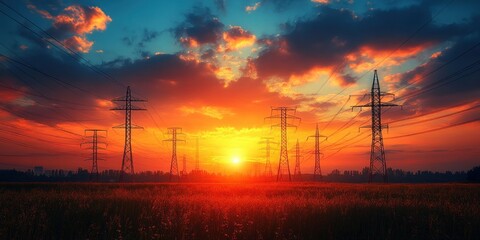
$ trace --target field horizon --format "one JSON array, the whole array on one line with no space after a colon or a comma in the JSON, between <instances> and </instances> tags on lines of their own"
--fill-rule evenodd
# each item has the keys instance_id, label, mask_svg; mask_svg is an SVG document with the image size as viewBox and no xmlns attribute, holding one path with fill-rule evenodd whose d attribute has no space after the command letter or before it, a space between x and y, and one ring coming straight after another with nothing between
<instances>
[{"instance_id":1,"label":"field horizon","mask_svg":"<svg viewBox=\"0 0 480 240\"><path fill-rule=\"evenodd\" d=\"M75 183L0 183L0 238L5 239L234 239L462 239L475 239L479 234L480 216L480 184L439 184L290 183L289 183Z\"/></svg>"}]
</instances>

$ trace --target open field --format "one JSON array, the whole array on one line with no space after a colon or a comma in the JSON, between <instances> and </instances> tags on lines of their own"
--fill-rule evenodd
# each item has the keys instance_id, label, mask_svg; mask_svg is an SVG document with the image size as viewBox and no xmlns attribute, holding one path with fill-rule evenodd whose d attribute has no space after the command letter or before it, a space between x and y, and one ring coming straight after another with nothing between
<instances>
[{"instance_id":1,"label":"open field","mask_svg":"<svg viewBox=\"0 0 480 240\"><path fill-rule=\"evenodd\" d=\"M480 235L480 185L462 184L386 185L299 183L265 184L0 184L0 239L478 239Z\"/></svg>"}]
</instances>

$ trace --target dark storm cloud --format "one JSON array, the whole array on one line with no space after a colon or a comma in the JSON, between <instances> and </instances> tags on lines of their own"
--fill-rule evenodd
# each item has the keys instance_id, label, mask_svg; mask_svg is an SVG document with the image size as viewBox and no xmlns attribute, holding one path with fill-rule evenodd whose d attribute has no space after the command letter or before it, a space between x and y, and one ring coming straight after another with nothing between
<instances>
[{"instance_id":1,"label":"dark storm cloud","mask_svg":"<svg viewBox=\"0 0 480 240\"><path fill-rule=\"evenodd\" d=\"M398 88L404 88L408 90L399 99L405 101L405 106L414 106L421 102L422 111L428 111L439 108L446 108L468 102L478 101L478 96L480 96L480 83L478 80L480 76L480 65L478 56L480 56L480 35L478 32L463 40L458 41L451 47L443 51L438 57L432 58L427 63L417 67L403 74L396 86ZM472 24L478 25L480 22L472 22Z\"/></svg>"},{"instance_id":2,"label":"dark storm cloud","mask_svg":"<svg viewBox=\"0 0 480 240\"><path fill-rule=\"evenodd\" d=\"M224 27L223 23L221 23L217 17L212 14L209 8L196 6L190 13L185 15L185 20L172 30L178 41L181 41L181 39L191 39L195 41L200 45L207 44L212 44L216 42L221 39L221 35Z\"/></svg>"},{"instance_id":3,"label":"dark storm cloud","mask_svg":"<svg viewBox=\"0 0 480 240\"><path fill-rule=\"evenodd\" d=\"M37 48L30 51L22 57L23 61L33 64L35 68L39 69L63 82L59 82L28 69L22 69L34 78L31 78L12 68L17 74L13 75L4 69L0 71L2 82L6 79L16 79L11 85L19 89L23 89L30 94L26 94L21 98L12 94L14 100L1 102L2 107L17 117L52 126L62 123L71 122L81 122L86 123L91 120L97 124L109 126L112 122L111 106L109 100L124 94L126 85L131 86L135 96L149 99L149 104L166 107L169 111L174 111L180 107L193 103L202 105L229 108L242 113L265 108L264 104L271 105L278 103L293 104L291 99L282 97L275 93L270 93L262 81L249 78L242 78L226 87L214 74L214 70L207 64L184 60L178 54L162 54L134 61L123 57L96 67L97 71L105 73L117 80L112 80L97 73L66 55L44 48Z\"/></svg>"},{"instance_id":4,"label":"dark storm cloud","mask_svg":"<svg viewBox=\"0 0 480 240\"><path fill-rule=\"evenodd\" d=\"M75 60L69 56L62 53L55 54L54 49L39 48L29 50L21 59L15 59L53 77L48 77L38 72L32 70L20 64L9 62L9 70L2 69L1 80L8 78L15 79L15 83L10 84L16 88L26 92L23 98L3 104L3 107L19 117L32 120L41 123L49 125L54 125L60 122L66 122L90 119L87 112L95 110L97 106L96 100L102 98L102 93L95 88L102 89L104 85L99 76L94 74L93 71L83 67Z\"/></svg>"},{"instance_id":5,"label":"dark storm cloud","mask_svg":"<svg viewBox=\"0 0 480 240\"><path fill-rule=\"evenodd\" d=\"M369 47L377 51L386 50L392 50L424 23L428 22L403 48L436 44L464 33L466 29L454 24L438 26L429 21L432 16L429 7L424 5L417 5L405 8L384 10L374 10L367 12L365 16L357 16L351 11L331 8L327 6L318 7L318 15L311 19L298 21L293 23L286 24L284 34L277 37L273 37L262 40L266 48L256 60L256 64L259 76L264 77L277 76L286 77L292 74L300 74L310 70L313 66L333 67L342 63L347 55L359 51L361 47Z\"/></svg>"}]
</instances>

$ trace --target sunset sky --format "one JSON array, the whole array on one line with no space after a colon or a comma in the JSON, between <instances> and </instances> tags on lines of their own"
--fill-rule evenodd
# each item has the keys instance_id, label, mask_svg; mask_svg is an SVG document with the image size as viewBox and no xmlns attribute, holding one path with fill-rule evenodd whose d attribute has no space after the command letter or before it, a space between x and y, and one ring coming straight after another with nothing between
<instances>
[{"instance_id":1,"label":"sunset sky","mask_svg":"<svg viewBox=\"0 0 480 240\"><path fill-rule=\"evenodd\" d=\"M302 173L313 173L314 162L312 154L314 140L305 138L314 134L317 122L322 135L329 137L321 143L323 174L336 170L359 170L369 164L370 144L370 129L358 127L370 124L370 108L352 110L351 106L366 103L369 99L356 96L366 94L371 87L374 69L378 70L382 91L397 94L394 103L404 106L390 109L385 108L382 121L391 127L383 132L388 167L410 170L456 171L469 169L480 164L480 0L420 0L398 1L392 0L275 0L133 1L3 0L6 4L0 4L0 168L25 170L40 165L46 168L75 169L79 167L90 169L89 150L80 148L85 128L108 129L108 148L101 153L105 161L99 161L99 170L120 169L123 151L124 131L111 128L124 122L124 112L109 110L115 106L111 99L125 95L127 85L132 87L133 96L149 100L136 104L149 110L133 112L133 123L145 129L132 131L135 171L169 171L171 148L167 127L183 127L185 143L178 144L178 159L186 155L188 172L194 167L195 137L200 138L200 168L213 172L239 172L248 174L249 166L265 163L261 137L273 137L279 143L279 129L269 127L279 121L264 120L270 115L271 107L283 106L294 107L301 121L290 122L299 126L288 131L291 172L294 167L293 147L298 138L302 151ZM272 165L276 170L280 146L273 145Z\"/></svg>"}]
</instances>

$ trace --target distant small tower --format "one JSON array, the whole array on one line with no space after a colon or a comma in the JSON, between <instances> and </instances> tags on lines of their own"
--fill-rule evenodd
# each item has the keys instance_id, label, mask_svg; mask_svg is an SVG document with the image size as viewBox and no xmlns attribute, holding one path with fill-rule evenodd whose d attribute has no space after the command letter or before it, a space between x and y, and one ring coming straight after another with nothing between
<instances>
[{"instance_id":1,"label":"distant small tower","mask_svg":"<svg viewBox=\"0 0 480 240\"><path fill-rule=\"evenodd\" d=\"M320 135L318 126L318 122L316 125L316 128L315 135L314 135L307 137L307 141L310 138L314 138L315 140L315 146L314 151L313 153L315 157L314 176L314 180L317 180L322 178L322 175L320 161L321 157L320 146L320 138L327 138L326 136Z\"/></svg>"},{"instance_id":2,"label":"distant small tower","mask_svg":"<svg viewBox=\"0 0 480 240\"><path fill-rule=\"evenodd\" d=\"M171 182L174 176L180 177L179 176L178 166L177 157L177 142L184 142L186 141L182 139L178 139L178 135L183 135L182 130L182 128L176 127L170 127L172 128L168 128L168 135L169 133L173 136L169 139L163 140L166 141L172 142L172 154L170 172L170 180Z\"/></svg>"}]
</instances>

